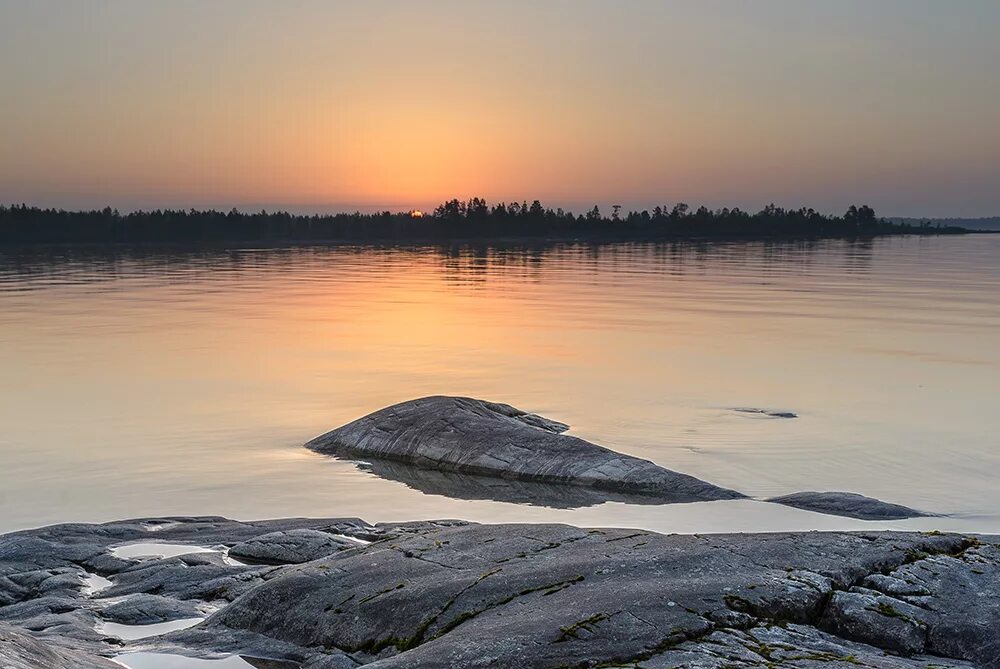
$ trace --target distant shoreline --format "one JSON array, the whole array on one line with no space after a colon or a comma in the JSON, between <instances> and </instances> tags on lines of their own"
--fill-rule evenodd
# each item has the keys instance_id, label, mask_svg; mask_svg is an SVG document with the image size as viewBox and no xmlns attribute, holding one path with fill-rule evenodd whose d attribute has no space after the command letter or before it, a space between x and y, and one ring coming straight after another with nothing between
<instances>
[{"instance_id":1,"label":"distant shoreline","mask_svg":"<svg viewBox=\"0 0 1000 669\"><path fill-rule=\"evenodd\" d=\"M799 236L655 236L603 237L537 236L458 237L451 238L435 237L379 238L239 239L120 241L101 242L93 241L35 242L7 242L0 239L0 253L22 250L40 251L66 249L96 250L161 249L193 250L200 249L238 250L352 246L387 248L442 247L526 247L562 245L669 244L698 244L757 243L782 244L833 241L859 242L889 237L932 237L1000 234L1000 230L951 230L924 232L889 232L866 235L845 236L831 235Z\"/></svg>"},{"instance_id":2,"label":"distant shoreline","mask_svg":"<svg viewBox=\"0 0 1000 669\"><path fill-rule=\"evenodd\" d=\"M22 246L243 245L270 245L381 243L387 244L554 243L801 241L825 239L864 239L882 236L968 234L980 231L954 226L909 223L878 218L869 206L852 206L841 216L824 215L812 209L786 209L770 205L756 214L728 208L713 210L701 207L692 212L686 204L623 213L616 207L610 216L603 215L596 206L583 215L545 207L539 202L488 205L485 200L474 198L467 201L451 200L440 205L431 215L418 212L346 213L310 216L263 211L256 213L185 210L160 210L122 214L115 210L69 211L16 205L0 207L0 247Z\"/></svg>"}]
</instances>

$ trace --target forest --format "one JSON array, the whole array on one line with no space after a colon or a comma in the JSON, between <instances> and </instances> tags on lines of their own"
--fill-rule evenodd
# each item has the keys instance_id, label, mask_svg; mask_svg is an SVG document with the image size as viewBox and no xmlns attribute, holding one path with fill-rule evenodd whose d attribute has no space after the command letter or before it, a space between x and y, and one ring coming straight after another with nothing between
<instances>
[{"instance_id":1,"label":"forest","mask_svg":"<svg viewBox=\"0 0 1000 669\"><path fill-rule=\"evenodd\" d=\"M952 234L966 232L965 228L925 223L894 222L878 217L872 207L851 205L842 216L825 215L810 208L788 209L770 204L754 214L737 208L709 209L703 206L693 210L685 203L625 212L616 204L605 214L597 205L583 214L545 207L540 201L491 204L479 197L466 200L453 199L440 204L432 213L412 212L341 213L318 215L292 214L284 211L251 213L238 211L160 209L122 213L115 209L74 211L18 205L0 207L0 244L75 244L214 243L385 242L389 241L434 242L545 239L596 241L653 241L687 239L714 239L718 240L848 238L901 234Z\"/></svg>"}]
</instances>

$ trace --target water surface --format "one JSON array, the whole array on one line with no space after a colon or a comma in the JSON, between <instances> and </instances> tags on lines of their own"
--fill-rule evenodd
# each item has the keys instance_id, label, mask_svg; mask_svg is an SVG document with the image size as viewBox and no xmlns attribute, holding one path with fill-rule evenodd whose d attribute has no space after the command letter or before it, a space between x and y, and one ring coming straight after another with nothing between
<instances>
[{"instance_id":1,"label":"water surface","mask_svg":"<svg viewBox=\"0 0 1000 669\"><path fill-rule=\"evenodd\" d=\"M488 521L549 521L641 527L675 532L876 527L1000 531L1000 406L1000 235L887 239L865 242L556 246L521 249L321 247L244 250L35 251L0 255L0 531L58 522L175 514L216 514L245 519L286 516L359 516L370 522L448 517ZM760 498L804 489L856 491L951 517L869 524L755 502L722 502L657 506L612 502L571 509L426 494L300 447L319 433L394 402L440 392L502 401L572 424L571 433ZM797 419L772 418L736 408L795 412Z\"/></svg>"}]
</instances>

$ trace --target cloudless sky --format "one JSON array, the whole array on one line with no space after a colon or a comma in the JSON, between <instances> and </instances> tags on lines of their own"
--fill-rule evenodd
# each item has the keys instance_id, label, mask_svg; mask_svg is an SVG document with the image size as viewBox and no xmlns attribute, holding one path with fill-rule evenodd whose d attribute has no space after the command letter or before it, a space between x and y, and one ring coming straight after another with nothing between
<instances>
[{"instance_id":1,"label":"cloudless sky","mask_svg":"<svg viewBox=\"0 0 1000 669\"><path fill-rule=\"evenodd\" d=\"M769 202L839 212L852 202L872 204L883 215L1000 215L1000 5L997 0L919 0L597 1L409 2L0 0L0 201L71 207L284 207L307 210L431 207L444 198L483 195L491 200L534 199L579 210L595 202L637 208L672 202L754 208Z\"/></svg>"}]
</instances>

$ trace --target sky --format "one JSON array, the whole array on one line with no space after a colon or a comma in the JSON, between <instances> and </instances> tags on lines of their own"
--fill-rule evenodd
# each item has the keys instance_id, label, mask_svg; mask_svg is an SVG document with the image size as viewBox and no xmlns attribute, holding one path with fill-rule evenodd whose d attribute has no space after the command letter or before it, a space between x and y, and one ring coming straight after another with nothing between
<instances>
[{"instance_id":1,"label":"sky","mask_svg":"<svg viewBox=\"0 0 1000 669\"><path fill-rule=\"evenodd\" d=\"M839 213L851 203L868 203L884 216L1000 216L1000 3L995 0L918 0L598 1L588 0L335 3L300 1L0 0L0 201L64 207L205 207L313 211L430 208L446 198L484 196L491 200L535 200L580 211L594 203L639 208L682 201L694 205L758 208L769 202Z\"/></svg>"}]
</instances>

